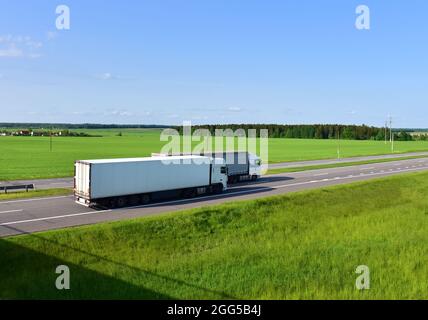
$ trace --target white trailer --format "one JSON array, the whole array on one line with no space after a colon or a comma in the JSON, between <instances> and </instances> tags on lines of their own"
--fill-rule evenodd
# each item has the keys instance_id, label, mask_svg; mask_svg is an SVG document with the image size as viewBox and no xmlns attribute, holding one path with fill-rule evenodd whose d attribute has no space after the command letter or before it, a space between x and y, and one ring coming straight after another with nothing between
<instances>
[{"instance_id":1,"label":"white trailer","mask_svg":"<svg viewBox=\"0 0 428 320\"><path fill-rule=\"evenodd\" d=\"M154 157L100 160L80 160L75 162L74 194L76 202L88 206L115 207L144 204L160 199L180 196L188 198L207 193L219 193L227 188L227 171L223 159L191 155L193 156Z\"/></svg>"}]
</instances>

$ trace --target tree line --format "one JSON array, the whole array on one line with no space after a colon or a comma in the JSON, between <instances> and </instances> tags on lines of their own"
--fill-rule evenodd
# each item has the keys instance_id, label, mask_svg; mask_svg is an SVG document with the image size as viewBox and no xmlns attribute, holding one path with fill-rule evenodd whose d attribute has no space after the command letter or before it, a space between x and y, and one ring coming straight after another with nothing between
<instances>
[{"instance_id":1,"label":"tree line","mask_svg":"<svg viewBox=\"0 0 428 320\"><path fill-rule=\"evenodd\" d=\"M328 124L302 125L289 125L267 124L230 124L226 125L198 125L192 126L192 132L198 129L208 129L213 136L216 129L231 129L235 131L238 129L244 129L246 133L250 129L256 129L259 137L261 129L268 129L268 138L285 138L308 139L333 139L362 140L373 140L382 141L389 138L391 132L384 127L377 127L362 125L350 125ZM413 136L407 132L394 130L393 132L395 141L409 141L414 140ZM182 133L184 128L175 126L175 129Z\"/></svg>"},{"instance_id":2,"label":"tree line","mask_svg":"<svg viewBox=\"0 0 428 320\"><path fill-rule=\"evenodd\" d=\"M0 123L0 128L22 128L45 129L49 128L62 129L106 129L129 128L135 129L144 128L168 128L171 126L159 125L125 124L124 125L114 124L96 124L88 123L78 124L56 123Z\"/></svg>"}]
</instances>

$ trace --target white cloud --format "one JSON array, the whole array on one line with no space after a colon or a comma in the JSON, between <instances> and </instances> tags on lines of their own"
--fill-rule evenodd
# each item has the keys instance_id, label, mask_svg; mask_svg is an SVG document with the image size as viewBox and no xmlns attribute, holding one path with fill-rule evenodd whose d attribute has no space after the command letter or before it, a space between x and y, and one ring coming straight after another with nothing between
<instances>
[{"instance_id":1,"label":"white cloud","mask_svg":"<svg viewBox=\"0 0 428 320\"><path fill-rule=\"evenodd\" d=\"M106 73L96 74L95 77L96 78L100 80L106 80L104 81L111 80L120 79L121 77L114 75L110 72L104 72Z\"/></svg>"},{"instance_id":2,"label":"white cloud","mask_svg":"<svg viewBox=\"0 0 428 320\"><path fill-rule=\"evenodd\" d=\"M112 74L107 72L108 73L101 74L100 77L102 80L109 80L113 78Z\"/></svg>"},{"instance_id":3,"label":"white cloud","mask_svg":"<svg viewBox=\"0 0 428 320\"><path fill-rule=\"evenodd\" d=\"M241 112L242 110L242 108L238 107L230 107L229 106L228 111L237 112Z\"/></svg>"},{"instance_id":4,"label":"white cloud","mask_svg":"<svg viewBox=\"0 0 428 320\"><path fill-rule=\"evenodd\" d=\"M14 58L23 56L23 52L22 50L17 48L14 44L8 46L5 48L0 48L0 57L12 57Z\"/></svg>"},{"instance_id":5,"label":"white cloud","mask_svg":"<svg viewBox=\"0 0 428 320\"><path fill-rule=\"evenodd\" d=\"M49 40L53 40L57 38L58 36L58 32L52 31L48 31L46 35L48 41Z\"/></svg>"},{"instance_id":6,"label":"white cloud","mask_svg":"<svg viewBox=\"0 0 428 320\"><path fill-rule=\"evenodd\" d=\"M109 110L105 112L104 111L104 116L109 117L109 116L120 117L131 117L135 116L135 114L129 111L121 109L116 109L114 110Z\"/></svg>"},{"instance_id":7,"label":"white cloud","mask_svg":"<svg viewBox=\"0 0 428 320\"><path fill-rule=\"evenodd\" d=\"M24 57L29 58L37 58L41 56L40 49L43 45L43 43L35 40L28 36L20 36L4 35L0 37L0 57L13 58L20 58Z\"/></svg>"}]
</instances>

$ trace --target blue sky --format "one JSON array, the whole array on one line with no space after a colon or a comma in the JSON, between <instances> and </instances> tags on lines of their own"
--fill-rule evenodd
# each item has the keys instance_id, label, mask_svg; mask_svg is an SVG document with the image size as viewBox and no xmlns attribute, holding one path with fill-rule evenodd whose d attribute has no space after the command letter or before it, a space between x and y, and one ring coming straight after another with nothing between
<instances>
[{"instance_id":1,"label":"blue sky","mask_svg":"<svg viewBox=\"0 0 428 320\"><path fill-rule=\"evenodd\" d=\"M261 1L245 0L59 1L0 0L0 122L37 122L177 124L189 119L194 124L207 123L355 123L382 126L388 114L392 114L396 127L428 127L428 2L424 0L402 1L301 0ZM71 11L71 30L55 30L55 7L60 4L67 4ZM371 29L363 31L355 29L355 8L360 4L366 4L371 10Z\"/></svg>"}]
</instances>

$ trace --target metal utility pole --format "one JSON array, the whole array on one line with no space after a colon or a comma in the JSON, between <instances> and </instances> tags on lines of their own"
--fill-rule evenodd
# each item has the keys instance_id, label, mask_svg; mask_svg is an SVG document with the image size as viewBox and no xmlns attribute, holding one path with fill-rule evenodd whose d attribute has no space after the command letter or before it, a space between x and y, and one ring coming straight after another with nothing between
<instances>
[{"instance_id":1,"label":"metal utility pole","mask_svg":"<svg viewBox=\"0 0 428 320\"><path fill-rule=\"evenodd\" d=\"M50 131L50 152L52 152L52 128Z\"/></svg>"},{"instance_id":2,"label":"metal utility pole","mask_svg":"<svg viewBox=\"0 0 428 320\"><path fill-rule=\"evenodd\" d=\"M337 146L337 156L339 160L340 158L340 127L336 128L338 129L337 138L338 143Z\"/></svg>"},{"instance_id":3,"label":"metal utility pole","mask_svg":"<svg viewBox=\"0 0 428 320\"><path fill-rule=\"evenodd\" d=\"M387 143L387 135L388 123L386 119L385 124L385 135L384 133L385 139L385 146Z\"/></svg>"},{"instance_id":4,"label":"metal utility pole","mask_svg":"<svg viewBox=\"0 0 428 320\"><path fill-rule=\"evenodd\" d=\"M389 118L390 130L390 135L391 149L392 154L394 151L394 136L392 128L392 117L390 114Z\"/></svg>"}]
</instances>

